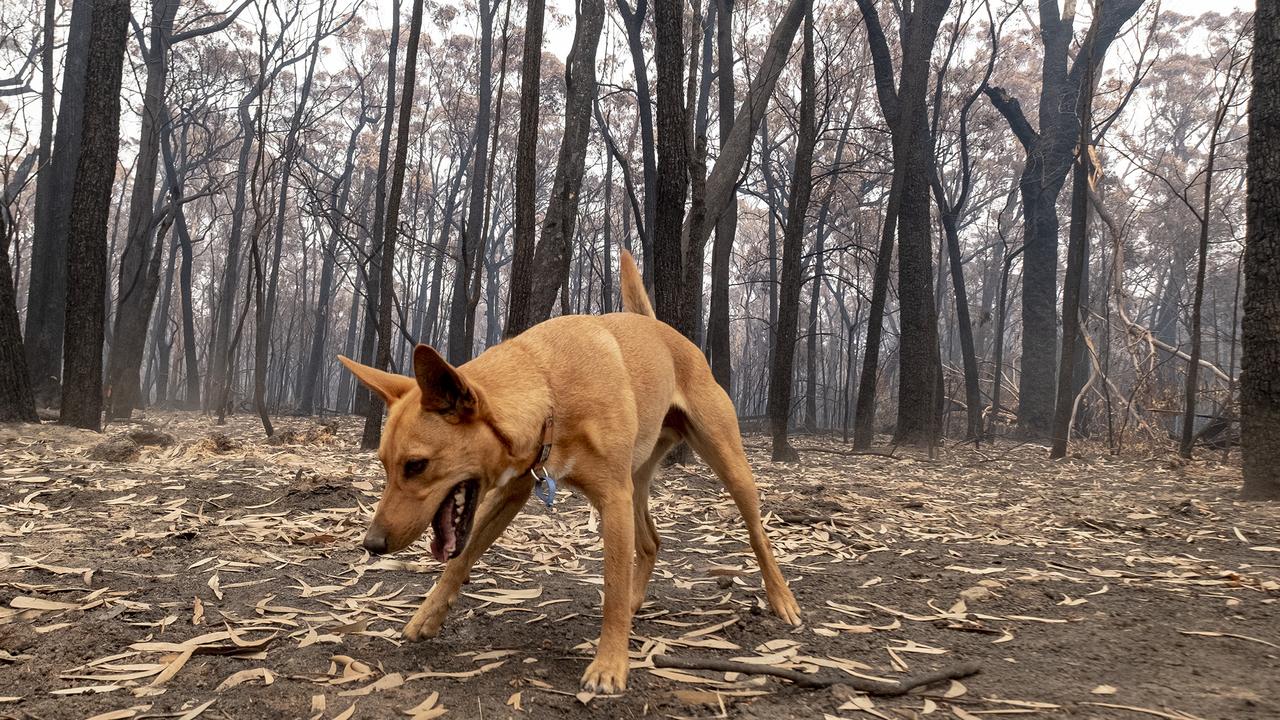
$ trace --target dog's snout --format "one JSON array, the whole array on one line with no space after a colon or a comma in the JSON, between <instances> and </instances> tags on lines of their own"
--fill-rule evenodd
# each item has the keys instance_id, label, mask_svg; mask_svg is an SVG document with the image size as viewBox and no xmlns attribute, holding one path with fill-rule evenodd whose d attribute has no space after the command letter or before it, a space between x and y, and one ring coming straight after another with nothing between
<instances>
[{"instance_id":1,"label":"dog's snout","mask_svg":"<svg viewBox=\"0 0 1280 720\"><path fill-rule=\"evenodd\" d=\"M379 555L385 553L387 549L387 540L385 532L379 526L371 526L364 537L362 544L365 549L372 554Z\"/></svg>"}]
</instances>

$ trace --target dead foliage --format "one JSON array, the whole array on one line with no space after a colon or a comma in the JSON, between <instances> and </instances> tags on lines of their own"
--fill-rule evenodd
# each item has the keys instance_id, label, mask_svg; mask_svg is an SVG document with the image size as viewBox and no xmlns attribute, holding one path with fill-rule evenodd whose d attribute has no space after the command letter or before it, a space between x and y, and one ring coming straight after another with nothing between
<instances>
[{"instance_id":1,"label":"dead foliage","mask_svg":"<svg viewBox=\"0 0 1280 720\"><path fill-rule=\"evenodd\" d=\"M358 424L351 420L319 426L300 420L269 444L248 417L216 429L206 417L174 413L155 418L174 443L139 445L123 461L91 457L102 436L42 426L0 427L0 717L80 718L207 717L549 717L981 718L996 715L1264 719L1278 715L1280 542L1271 508L1235 503L1238 467L1207 462L1171 466L1162 457L1115 458L1087 451L1064 462L1049 462L1042 447L948 448L937 462L900 448L891 456L846 456L838 442L806 437L800 465L775 465L751 449L775 548L805 612L805 626L792 630L764 611L757 572L731 502L701 464L669 467L655 487L653 507L663 544L650 595L634 626L631 690L623 697L594 697L577 691L598 627L602 556L596 517L579 497L564 494L551 515L532 504L475 570L440 637L407 645L398 634L439 570L421 546L389 558L369 557L358 544L378 494L382 476L374 455L354 450ZM922 678L944 681L885 697ZM790 681L804 675L825 688L807 689Z\"/></svg>"}]
</instances>

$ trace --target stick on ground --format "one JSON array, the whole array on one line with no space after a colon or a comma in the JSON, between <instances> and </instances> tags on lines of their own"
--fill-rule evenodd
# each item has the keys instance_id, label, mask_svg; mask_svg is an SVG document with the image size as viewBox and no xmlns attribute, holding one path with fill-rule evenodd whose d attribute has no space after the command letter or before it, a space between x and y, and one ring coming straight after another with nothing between
<instances>
[{"instance_id":1,"label":"stick on ground","mask_svg":"<svg viewBox=\"0 0 1280 720\"><path fill-rule=\"evenodd\" d=\"M652 659L654 667L693 670L707 670L760 675L769 675L786 679L801 687L814 688L823 688L839 684L846 685L858 691L872 695L888 697L903 695L911 690L947 680L958 679L979 673L981 669L977 663L966 663L933 672L909 676L895 682L881 682L844 674L828 673L811 674L784 668L707 658L683 658L656 654Z\"/></svg>"}]
</instances>

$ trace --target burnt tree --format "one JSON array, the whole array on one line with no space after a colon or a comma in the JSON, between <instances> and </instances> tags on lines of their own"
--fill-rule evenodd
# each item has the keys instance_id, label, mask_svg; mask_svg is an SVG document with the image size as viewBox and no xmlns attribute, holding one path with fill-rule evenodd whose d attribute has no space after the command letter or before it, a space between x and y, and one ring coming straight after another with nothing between
<instances>
[{"instance_id":1,"label":"burnt tree","mask_svg":"<svg viewBox=\"0 0 1280 720\"><path fill-rule=\"evenodd\" d=\"M772 460L777 461L797 462L798 456L788 439L793 391L793 373L801 284L801 258L806 217L812 190L813 158L817 135L815 116L815 78L812 3L804 15L804 38L801 62L801 90L794 166L784 235L779 313L768 393L768 408L772 438Z\"/></svg>"},{"instance_id":2,"label":"burnt tree","mask_svg":"<svg viewBox=\"0 0 1280 720\"><path fill-rule=\"evenodd\" d=\"M984 89L993 106L1003 115L1027 156L1020 179L1024 218L1024 248L1022 294L1022 348L1019 388L1018 420L1021 431L1032 437L1048 437L1054 411L1058 322L1056 309L1059 218L1056 204L1074 157L1080 122L1074 109L1089 66L1096 74L1118 32L1140 7L1143 0L1113 0L1099 3L1082 46L1093 50L1070 60L1075 12L1060 13L1058 0L1039 0L1040 33L1043 55L1037 129L1033 127L1017 100L1007 90L993 86Z\"/></svg>"},{"instance_id":3,"label":"burnt tree","mask_svg":"<svg viewBox=\"0 0 1280 720\"><path fill-rule=\"evenodd\" d=\"M1245 282L1241 395L1244 471L1243 497L1250 499L1280 499L1280 76L1274 69L1280 66L1280 5L1264 2L1259 4L1255 16L1250 124L1247 158L1247 236L1244 262Z\"/></svg>"},{"instance_id":4,"label":"burnt tree","mask_svg":"<svg viewBox=\"0 0 1280 720\"><path fill-rule=\"evenodd\" d=\"M892 135L893 173L874 277L869 320L855 416L854 446L869 447L873 438L876 389L884 309L887 297L891 254L897 229L900 314L898 420L894 435L895 443L932 443L937 428L938 386L941 382L936 309L933 294L933 273L929 194L932 165L926 107L930 54L950 0L925 0L903 15L902 67L895 90L892 56L873 0L857 0L869 35L878 99Z\"/></svg>"},{"instance_id":5,"label":"burnt tree","mask_svg":"<svg viewBox=\"0 0 1280 720\"><path fill-rule=\"evenodd\" d=\"M122 74L129 14L129 0L95 0L85 73L84 114L79 134L82 142L71 195L66 274L67 282L60 423L99 431L103 398L102 357L105 328L105 298L108 261L107 232L118 157Z\"/></svg>"}]
</instances>

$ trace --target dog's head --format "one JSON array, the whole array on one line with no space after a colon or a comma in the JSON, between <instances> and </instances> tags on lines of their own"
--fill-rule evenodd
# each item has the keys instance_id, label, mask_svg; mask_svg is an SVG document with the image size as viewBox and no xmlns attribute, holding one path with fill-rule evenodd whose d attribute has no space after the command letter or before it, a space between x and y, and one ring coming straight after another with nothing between
<instances>
[{"instance_id":1,"label":"dog's head","mask_svg":"<svg viewBox=\"0 0 1280 720\"><path fill-rule=\"evenodd\" d=\"M414 351L414 378L388 373L339 356L340 361L371 391L387 403L388 413L378 453L386 473L385 490L362 545L373 554L392 553L411 545L430 524L433 529L432 554L442 562L460 553L466 543L478 505L499 480L498 474L511 465L509 446L490 422L483 392L474 382L469 382L431 347L419 344Z\"/></svg>"}]
</instances>

